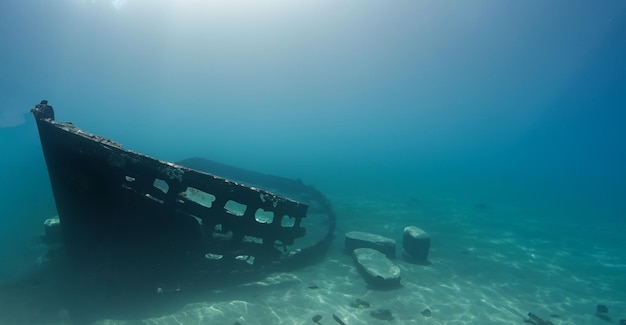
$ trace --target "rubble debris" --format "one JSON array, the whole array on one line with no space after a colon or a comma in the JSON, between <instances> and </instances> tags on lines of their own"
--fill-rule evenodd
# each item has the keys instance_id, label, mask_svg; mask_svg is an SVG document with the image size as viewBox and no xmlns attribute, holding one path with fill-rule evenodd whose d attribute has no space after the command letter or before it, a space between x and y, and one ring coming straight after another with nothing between
<instances>
[{"instance_id":1,"label":"rubble debris","mask_svg":"<svg viewBox=\"0 0 626 325\"><path fill-rule=\"evenodd\" d=\"M543 319L539 317L531 312L529 312L528 315L531 320L537 325L553 325L555 324L551 322Z\"/></svg>"},{"instance_id":2,"label":"rubble debris","mask_svg":"<svg viewBox=\"0 0 626 325\"><path fill-rule=\"evenodd\" d=\"M357 299L353 302L350 302L349 306L355 308L368 308L370 307L370 303L369 302L359 298L355 298Z\"/></svg>"},{"instance_id":3,"label":"rubble debris","mask_svg":"<svg viewBox=\"0 0 626 325\"><path fill-rule=\"evenodd\" d=\"M395 240L375 234L357 231L352 231L345 234L345 248L347 252L351 253L358 248L369 248L374 249L384 254L388 257L391 258L395 257L396 245Z\"/></svg>"},{"instance_id":4,"label":"rubble debris","mask_svg":"<svg viewBox=\"0 0 626 325\"><path fill-rule=\"evenodd\" d=\"M373 317L380 320L393 320L394 318L391 311L388 309L377 309L372 311L371 310L370 315Z\"/></svg>"},{"instance_id":5,"label":"rubble debris","mask_svg":"<svg viewBox=\"0 0 626 325\"><path fill-rule=\"evenodd\" d=\"M404 228L403 235L403 244L404 256L407 261L422 264L427 263L431 240L430 235L420 228L413 226L408 226Z\"/></svg>"},{"instance_id":6,"label":"rubble debris","mask_svg":"<svg viewBox=\"0 0 626 325\"><path fill-rule=\"evenodd\" d=\"M347 325L341 318L341 317L335 314L331 315L333 316L333 320L334 320L340 325Z\"/></svg>"},{"instance_id":7,"label":"rubble debris","mask_svg":"<svg viewBox=\"0 0 626 325\"><path fill-rule=\"evenodd\" d=\"M400 268L391 261L383 254L375 249L367 248L358 248L353 251L354 259L357 265L357 267L366 282L371 286L376 288L387 289L396 287L400 285L401 276L400 275Z\"/></svg>"}]
</instances>

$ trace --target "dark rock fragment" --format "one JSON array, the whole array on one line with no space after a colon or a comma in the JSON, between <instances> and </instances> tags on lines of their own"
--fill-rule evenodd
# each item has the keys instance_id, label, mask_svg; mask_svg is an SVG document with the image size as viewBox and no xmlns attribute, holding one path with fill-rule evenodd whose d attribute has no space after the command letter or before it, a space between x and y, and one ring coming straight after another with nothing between
<instances>
[{"instance_id":1,"label":"dark rock fragment","mask_svg":"<svg viewBox=\"0 0 626 325\"><path fill-rule=\"evenodd\" d=\"M431 239L430 235L423 230L417 227L413 226L408 226L404 228L403 235L403 243L404 255L408 262L413 262L423 264L427 263Z\"/></svg>"},{"instance_id":2,"label":"dark rock fragment","mask_svg":"<svg viewBox=\"0 0 626 325\"><path fill-rule=\"evenodd\" d=\"M425 309L420 313L425 317L431 317L432 313L430 309L429 308L427 308Z\"/></svg>"},{"instance_id":3,"label":"dark rock fragment","mask_svg":"<svg viewBox=\"0 0 626 325\"><path fill-rule=\"evenodd\" d=\"M333 320L335 320L338 324L343 325L347 325L340 317L335 314L333 314Z\"/></svg>"},{"instance_id":4,"label":"dark rock fragment","mask_svg":"<svg viewBox=\"0 0 626 325\"><path fill-rule=\"evenodd\" d=\"M351 254L355 249L360 248L369 248L374 249L384 254L388 257L394 257L396 249L396 244L395 240L375 234L368 233L364 232L353 231L345 234L345 249Z\"/></svg>"},{"instance_id":5,"label":"dark rock fragment","mask_svg":"<svg viewBox=\"0 0 626 325\"><path fill-rule=\"evenodd\" d=\"M359 298L358 298L354 301L349 303L350 307L357 308L368 308L370 307L370 303L369 302Z\"/></svg>"},{"instance_id":6,"label":"dark rock fragment","mask_svg":"<svg viewBox=\"0 0 626 325\"><path fill-rule=\"evenodd\" d=\"M528 315L529 319L525 319L524 322L536 324L534 325L553 325L555 324L551 322L543 319L536 315L531 312L530 312L526 315Z\"/></svg>"},{"instance_id":7,"label":"dark rock fragment","mask_svg":"<svg viewBox=\"0 0 626 325\"><path fill-rule=\"evenodd\" d=\"M373 287L388 289L396 287L400 285L400 268L388 259L379 251L369 248L359 248L354 250L353 255L358 268L367 283Z\"/></svg>"},{"instance_id":8,"label":"dark rock fragment","mask_svg":"<svg viewBox=\"0 0 626 325\"><path fill-rule=\"evenodd\" d=\"M600 304L596 306L596 316L601 319L608 322L613 322L613 319L608 315L609 311L608 307L605 305Z\"/></svg>"},{"instance_id":9,"label":"dark rock fragment","mask_svg":"<svg viewBox=\"0 0 626 325\"><path fill-rule=\"evenodd\" d=\"M312 321L315 323L319 323L319 322L323 317L321 315L317 314L318 315L314 315L312 318Z\"/></svg>"},{"instance_id":10,"label":"dark rock fragment","mask_svg":"<svg viewBox=\"0 0 626 325\"><path fill-rule=\"evenodd\" d=\"M394 318L391 311L388 309L377 309L370 312L370 314L371 316L377 319L384 320L393 320Z\"/></svg>"},{"instance_id":11,"label":"dark rock fragment","mask_svg":"<svg viewBox=\"0 0 626 325\"><path fill-rule=\"evenodd\" d=\"M363 307L368 308L370 307L370 303L369 302L359 298L357 298L356 301L357 305Z\"/></svg>"}]
</instances>

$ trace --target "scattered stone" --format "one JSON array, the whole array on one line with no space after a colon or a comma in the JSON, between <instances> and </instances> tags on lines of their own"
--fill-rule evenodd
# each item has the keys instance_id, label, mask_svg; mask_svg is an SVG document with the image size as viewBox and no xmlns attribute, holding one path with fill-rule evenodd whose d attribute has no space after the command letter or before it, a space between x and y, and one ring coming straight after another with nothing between
<instances>
[{"instance_id":1,"label":"scattered stone","mask_svg":"<svg viewBox=\"0 0 626 325\"><path fill-rule=\"evenodd\" d=\"M608 322L613 322L613 319L608 315L609 311L608 307L605 305L600 304L596 306L596 316L601 319Z\"/></svg>"},{"instance_id":2,"label":"scattered stone","mask_svg":"<svg viewBox=\"0 0 626 325\"><path fill-rule=\"evenodd\" d=\"M368 233L364 232L353 231L345 234L345 247L348 252L352 252L358 248L369 248L374 249L384 254L388 257L395 257L396 245L395 240L375 234Z\"/></svg>"},{"instance_id":3,"label":"scattered stone","mask_svg":"<svg viewBox=\"0 0 626 325\"><path fill-rule=\"evenodd\" d=\"M363 307L368 308L370 307L370 303L369 302L359 298L357 298L356 301L357 305Z\"/></svg>"},{"instance_id":4,"label":"scattered stone","mask_svg":"<svg viewBox=\"0 0 626 325\"><path fill-rule=\"evenodd\" d=\"M605 305L600 304L596 306L596 313L599 314L605 314L609 313L609 310L607 306Z\"/></svg>"},{"instance_id":5,"label":"scattered stone","mask_svg":"<svg viewBox=\"0 0 626 325\"><path fill-rule=\"evenodd\" d=\"M312 317L312 321L315 323L319 323L319 321L323 318L322 316L318 314L319 315L315 315Z\"/></svg>"},{"instance_id":6,"label":"scattered stone","mask_svg":"<svg viewBox=\"0 0 626 325\"><path fill-rule=\"evenodd\" d=\"M333 314L333 320L335 320L338 324L343 325L347 325L340 317L335 314Z\"/></svg>"},{"instance_id":7,"label":"scattered stone","mask_svg":"<svg viewBox=\"0 0 626 325\"><path fill-rule=\"evenodd\" d=\"M429 308L427 308L425 309L420 313L425 317L431 317L432 313L430 309Z\"/></svg>"},{"instance_id":8,"label":"scattered stone","mask_svg":"<svg viewBox=\"0 0 626 325\"><path fill-rule=\"evenodd\" d=\"M368 308L370 307L370 303L362 299L358 298L355 301L350 303L350 307L357 308Z\"/></svg>"},{"instance_id":9,"label":"scattered stone","mask_svg":"<svg viewBox=\"0 0 626 325\"><path fill-rule=\"evenodd\" d=\"M371 316L377 319L384 320L393 320L394 318L390 310L388 309L377 309L369 313Z\"/></svg>"},{"instance_id":10,"label":"scattered stone","mask_svg":"<svg viewBox=\"0 0 626 325\"><path fill-rule=\"evenodd\" d=\"M314 284L312 285L310 285L306 288L311 289L315 290L313 289L319 289L319 286L318 286Z\"/></svg>"},{"instance_id":11,"label":"scattered stone","mask_svg":"<svg viewBox=\"0 0 626 325\"><path fill-rule=\"evenodd\" d=\"M408 226L404 228L403 237L403 241L404 255L408 261L412 262L421 263L427 263L431 239L430 235L423 230L417 227L413 226Z\"/></svg>"},{"instance_id":12,"label":"scattered stone","mask_svg":"<svg viewBox=\"0 0 626 325\"><path fill-rule=\"evenodd\" d=\"M549 321L543 319L536 315L531 312L530 312L526 315L528 315L529 319L525 319L524 322L529 323L531 323L537 325L555 325L555 324Z\"/></svg>"},{"instance_id":13,"label":"scattered stone","mask_svg":"<svg viewBox=\"0 0 626 325\"><path fill-rule=\"evenodd\" d=\"M368 248L358 248L353 251L353 255L358 268L367 283L373 286L383 288L392 288L400 285L400 268L391 261L382 253L374 249Z\"/></svg>"}]
</instances>

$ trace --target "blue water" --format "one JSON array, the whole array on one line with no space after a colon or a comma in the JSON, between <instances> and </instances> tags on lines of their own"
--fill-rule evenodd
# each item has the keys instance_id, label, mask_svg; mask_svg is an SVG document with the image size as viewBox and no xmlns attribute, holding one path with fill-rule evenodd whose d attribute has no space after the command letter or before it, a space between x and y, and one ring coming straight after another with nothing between
<instances>
[{"instance_id":1,"label":"blue water","mask_svg":"<svg viewBox=\"0 0 626 325\"><path fill-rule=\"evenodd\" d=\"M124 1L30 0L0 3L0 209L0 279L13 279L24 273L36 252L42 221L56 213L35 123L28 111L42 99L49 99L59 121L70 121L85 130L120 142L127 148L170 161L199 156L246 168L302 180L319 188L339 207L339 230L345 230L357 220L375 225L379 218L351 214L353 202L411 202L424 211L452 211L457 207L487 206L495 211L475 224L495 233L506 229L521 238L538 232L558 242L575 246L587 241L613 252L623 252L626 211L626 2L617 0L593 1L200 1L130 0ZM525 228L520 218L533 219L533 228ZM497 211L522 211L498 215Z\"/></svg>"}]
</instances>

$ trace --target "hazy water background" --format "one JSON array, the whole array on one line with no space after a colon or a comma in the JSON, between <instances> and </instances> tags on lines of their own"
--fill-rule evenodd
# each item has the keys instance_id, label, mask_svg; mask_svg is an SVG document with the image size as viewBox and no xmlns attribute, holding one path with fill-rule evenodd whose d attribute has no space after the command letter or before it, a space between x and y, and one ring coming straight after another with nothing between
<instances>
[{"instance_id":1,"label":"hazy water background","mask_svg":"<svg viewBox=\"0 0 626 325\"><path fill-rule=\"evenodd\" d=\"M526 211L529 219L541 222L564 242L588 239L619 251L626 242L623 235L626 207L626 1L185 1L141 0L115 1L3 1L0 8L0 167L0 251L1 277L14 276L22 266L16 257L30 255L43 219L56 214L34 121L26 112L44 97L55 107L57 120L74 122L79 127L122 143L128 148L168 160L199 156L263 172L301 179L347 205L351 197L402 200L409 202L449 202L469 206L477 203ZM509 223L522 235L526 230L517 221ZM503 215L494 221L501 227L508 227ZM571 231L558 232L563 224ZM364 216L340 215L344 219Z\"/></svg>"}]
</instances>

